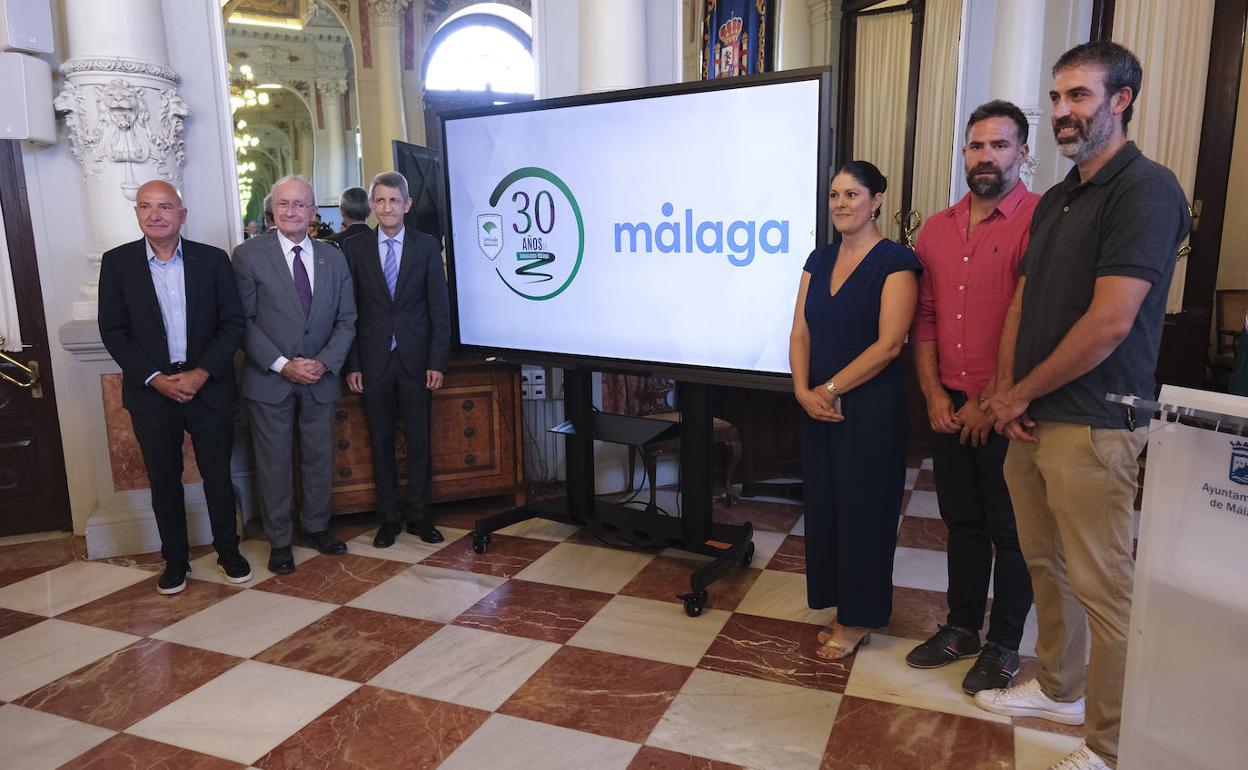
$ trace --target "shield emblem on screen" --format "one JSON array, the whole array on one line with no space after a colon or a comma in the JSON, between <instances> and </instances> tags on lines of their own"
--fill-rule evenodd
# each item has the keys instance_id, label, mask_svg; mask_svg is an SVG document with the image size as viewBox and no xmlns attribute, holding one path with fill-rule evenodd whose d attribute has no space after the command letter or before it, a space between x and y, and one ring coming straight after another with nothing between
<instances>
[{"instance_id":1,"label":"shield emblem on screen","mask_svg":"<svg viewBox=\"0 0 1248 770\"><path fill-rule=\"evenodd\" d=\"M484 255L491 260L497 259L502 250L503 246L503 223L502 216L497 214L482 214L477 216L477 233L478 243Z\"/></svg>"}]
</instances>

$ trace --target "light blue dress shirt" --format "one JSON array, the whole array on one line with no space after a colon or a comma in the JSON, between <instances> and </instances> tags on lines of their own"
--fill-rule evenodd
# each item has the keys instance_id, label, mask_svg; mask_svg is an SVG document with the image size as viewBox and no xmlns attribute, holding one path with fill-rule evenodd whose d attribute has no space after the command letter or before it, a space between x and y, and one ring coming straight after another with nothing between
<instances>
[{"instance_id":1,"label":"light blue dress shirt","mask_svg":"<svg viewBox=\"0 0 1248 770\"><path fill-rule=\"evenodd\" d=\"M180 239L171 259L163 261L158 258L150 243L144 239L150 273L160 309L166 334L170 362L185 362L187 353L186 295L182 243ZM153 372L148 382L160 372Z\"/></svg>"}]
</instances>

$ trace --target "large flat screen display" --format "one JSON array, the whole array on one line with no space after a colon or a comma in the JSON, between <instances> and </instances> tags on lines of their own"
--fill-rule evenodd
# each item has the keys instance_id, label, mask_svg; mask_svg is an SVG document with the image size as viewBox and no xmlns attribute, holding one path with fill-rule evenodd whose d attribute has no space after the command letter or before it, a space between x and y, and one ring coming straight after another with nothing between
<instances>
[{"instance_id":1,"label":"large flat screen display","mask_svg":"<svg viewBox=\"0 0 1248 770\"><path fill-rule=\"evenodd\" d=\"M788 374L788 336L802 267L811 250L824 242L828 121L827 72L809 71L794 76L747 79L735 86L682 86L626 92L620 99L599 95L447 116L443 122L451 278L458 337L461 345L513 354L518 360L532 354L596 360L606 368L659 366L778 376Z\"/></svg>"}]
</instances>

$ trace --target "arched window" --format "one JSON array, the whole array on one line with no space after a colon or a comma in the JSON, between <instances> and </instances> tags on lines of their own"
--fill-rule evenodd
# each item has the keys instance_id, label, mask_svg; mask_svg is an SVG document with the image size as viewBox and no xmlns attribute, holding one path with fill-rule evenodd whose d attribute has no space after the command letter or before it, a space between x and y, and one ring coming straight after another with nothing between
<instances>
[{"instance_id":1,"label":"arched window","mask_svg":"<svg viewBox=\"0 0 1248 770\"><path fill-rule=\"evenodd\" d=\"M498 3L482 3L467 7L447 20L438 30L430 41L423 65L423 78L426 91L489 91L507 95L534 94L535 70L532 56L531 19L521 11Z\"/></svg>"}]
</instances>

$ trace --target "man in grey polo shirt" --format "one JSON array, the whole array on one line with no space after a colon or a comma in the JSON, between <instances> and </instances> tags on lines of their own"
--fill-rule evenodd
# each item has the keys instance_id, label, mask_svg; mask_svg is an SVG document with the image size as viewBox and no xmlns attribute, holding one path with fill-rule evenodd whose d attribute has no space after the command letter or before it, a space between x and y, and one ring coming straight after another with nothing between
<instances>
[{"instance_id":1,"label":"man in grey polo shirt","mask_svg":"<svg viewBox=\"0 0 1248 770\"><path fill-rule=\"evenodd\" d=\"M1048 191L1037 206L1015 296L1005 322L998 361L998 387L990 403L998 430L1012 440L1003 469L1016 514L1020 543L1032 580L1040 625L1036 651L1043 665L1036 679L1010 688L981 691L974 700L983 709L1003 715L1040 717L1071 725L1086 723L1086 742L1053 768L1097 770L1116 766L1134 563L1131 527L1140 453L1146 443L1147 415L1137 420L1124 406L1105 401L1106 392L1154 397L1154 375L1168 291L1178 248L1190 225L1184 194L1172 172L1145 157L1125 135L1143 75L1135 55L1116 43L1084 43L1064 54L1053 67L1052 124L1059 150L1077 164L1064 180ZM1091 628L1090 660L1085 641Z\"/></svg>"}]
</instances>

